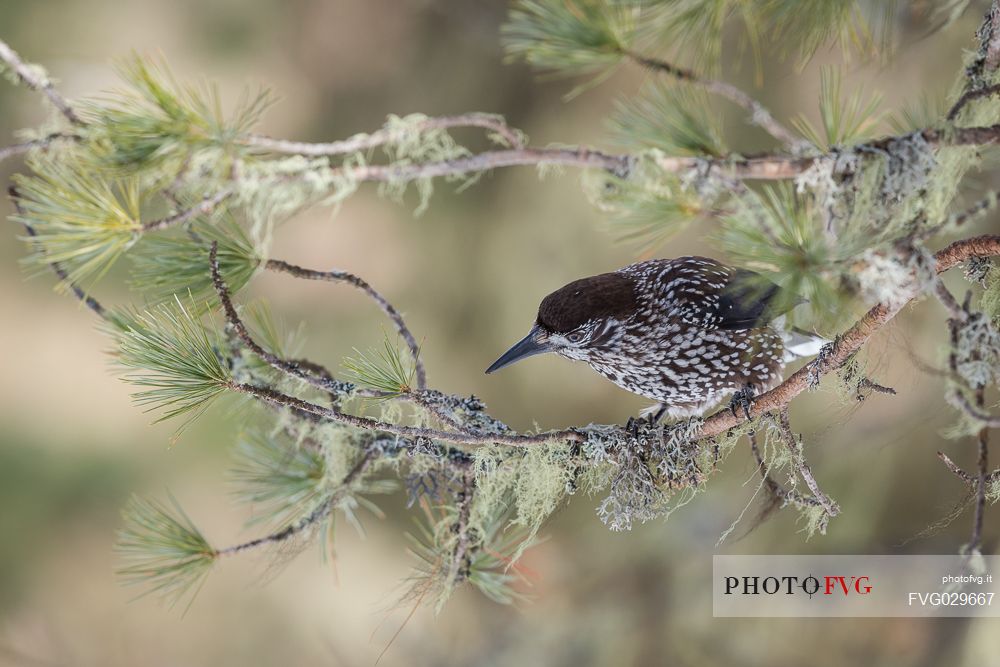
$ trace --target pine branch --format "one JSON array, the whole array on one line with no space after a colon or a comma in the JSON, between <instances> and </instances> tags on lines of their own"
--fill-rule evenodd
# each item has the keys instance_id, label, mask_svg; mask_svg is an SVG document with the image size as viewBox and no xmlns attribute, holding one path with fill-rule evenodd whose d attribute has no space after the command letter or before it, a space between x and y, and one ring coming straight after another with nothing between
<instances>
[{"instance_id":1,"label":"pine branch","mask_svg":"<svg viewBox=\"0 0 1000 667\"><path fill-rule=\"evenodd\" d=\"M286 541L328 518L341 500L350 492L354 485L376 459L379 452L376 446L370 445L359 461L350 469L336 489L332 491L325 500L306 516L278 531L246 542L233 545L216 551L217 556L229 556L258 548L262 546L276 544Z\"/></svg>"},{"instance_id":2,"label":"pine branch","mask_svg":"<svg viewBox=\"0 0 1000 667\"><path fill-rule=\"evenodd\" d=\"M71 106L55 88L43 70L25 63L15 51L4 41L0 39L0 58L10 69L29 89L43 93L57 110L73 125L82 126L83 122Z\"/></svg>"},{"instance_id":3,"label":"pine branch","mask_svg":"<svg viewBox=\"0 0 1000 667\"><path fill-rule=\"evenodd\" d=\"M862 318L825 348L819 357L797 371L775 388L757 397L749 410L750 418L783 408L794 398L815 384L820 377L844 365L872 336L889 322L910 301L920 293L915 291L902 303L890 306L879 304L870 309ZM984 235L955 242L935 254L937 273L943 273L971 257L984 257L1000 255L1000 235ZM723 409L706 418L696 437L700 439L719 435L739 425L743 420L728 409Z\"/></svg>"},{"instance_id":4,"label":"pine branch","mask_svg":"<svg viewBox=\"0 0 1000 667\"><path fill-rule=\"evenodd\" d=\"M802 144L802 139L775 119L768 109L752 97L736 86L722 81L700 76L692 70L680 67L665 61L639 54L630 50L625 50L624 54L634 62L650 70L668 75L678 80L696 85L711 93L725 98L744 109L750 116L750 122L762 128L786 146L793 148Z\"/></svg>"},{"instance_id":5,"label":"pine branch","mask_svg":"<svg viewBox=\"0 0 1000 667\"><path fill-rule=\"evenodd\" d=\"M213 241L210 249L209 260L212 281L225 313L228 324L247 348L256 356L280 372L330 393L339 393L343 388L330 374L318 375L308 370L295 362L283 359L265 349L253 339L237 312L231 298L229 290L220 273L218 257L218 241Z\"/></svg>"},{"instance_id":6,"label":"pine branch","mask_svg":"<svg viewBox=\"0 0 1000 667\"><path fill-rule=\"evenodd\" d=\"M108 317L107 311L101 303L82 289L79 285L72 281L64 267L57 261L50 261L49 265L53 272L61 283L67 286L77 299L98 316L107 321ZM16 186L9 186L8 193L17 214L23 217L24 213ZM28 236L34 238L37 234L33 226L25 222L21 222Z\"/></svg>"},{"instance_id":7,"label":"pine branch","mask_svg":"<svg viewBox=\"0 0 1000 667\"><path fill-rule=\"evenodd\" d=\"M234 194L229 190L223 190L212 195L206 196L198 204L167 217L143 223L142 228L143 233L161 231L170 227L183 224L204 215L208 215L216 210L218 206Z\"/></svg>"},{"instance_id":8,"label":"pine branch","mask_svg":"<svg viewBox=\"0 0 1000 667\"><path fill-rule=\"evenodd\" d=\"M334 168L333 175L355 182L403 182L429 178L467 175L512 166L560 166L603 169L626 179L637 156L626 154L612 154L585 147L570 148L527 148L484 152L456 159L401 165L356 165ZM827 158L827 154L814 157L800 157L774 153L748 157L695 157L657 156L654 163L663 172L669 174L690 172L697 169L706 170L727 179L746 180L789 180L803 174L819 160ZM973 145L984 146L1000 143L1000 124L944 130L929 127L916 133L932 147ZM885 151L890 144L901 139L903 135L893 135L848 147L860 152Z\"/></svg>"},{"instance_id":9,"label":"pine branch","mask_svg":"<svg viewBox=\"0 0 1000 667\"><path fill-rule=\"evenodd\" d=\"M370 297L393 323L397 331L404 341L409 349L415 369L417 389L421 390L426 388L426 370L419 354L419 345L398 310L383 296L367 282L355 274L338 270L322 271L307 269L281 260L271 259L264 264L266 269L278 272L282 272L301 279L346 283L360 290Z\"/></svg>"},{"instance_id":10,"label":"pine branch","mask_svg":"<svg viewBox=\"0 0 1000 667\"><path fill-rule=\"evenodd\" d=\"M963 93L946 115L946 120L950 121L954 121L965 106L973 101L994 95L1000 92L1000 84L997 84L978 89L968 90Z\"/></svg>"},{"instance_id":11,"label":"pine branch","mask_svg":"<svg viewBox=\"0 0 1000 667\"><path fill-rule=\"evenodd\" d=\"M309 156L324 156L349 154L363 151L399 141L402 136L400 131L388 127L369 134L361 134L345 140L322 143L315 143L281 140L259 135L249 135L240 142L247 146L268 152ZM432 130L473 127L485 129L494 133L511 148L524 148L524 137L505 123L501 117L491 114L473 112L452 116L434 117L415 123L411 129L420 132Z\"/></svg>"},{"instance_id":12,"label":"pine branch","mask_svg":"<svg viewBox=\"0 0 1000 667\"><path fill-rule=\"evenodd\" d=\"M778 413L778 422L779 430L787 447L792 455L796 471L806 483L815 499L820 503L830 518L837 516L840 512L840 507L828 496L822 491L802 453L802 447L791 428L788 407L784 406Z\"/></svg>"},{"instance_id":13,"label":"pine branch","mask_svg":"<svg viewBox=\"0 0 1000 667\"><path fill-rule=\"evenodd\" d=\"M4 147L0 147L0 163L4 160L18 155L25 154L35 149L40 148L45 149L57 141L68 140L75 141L79 140L79 136L71 133L57 132L42 138L28 141Z\"/></svg>"},{"instance_id":14,"label":"pine branch","mask_svg":"<svg viewBox=\"0 0 1000 667\"><path fill-rule=\"evenodd\" d=\"M255 397L267 403L303 411L337 422L367 430L383 431L403 436L471 445L507 444L514 445L525 445L567 440L582 441L584 436L576 430L551 431L533 435L506 435L484 436L466 432L453 432L399 425L346 413L339 410L318 405L276 391L270 388L232 381L228 385L229 389ZM227 287L219 274L216 256L217 245L213 244L210 260L214 285L223 307L228 324L250 351L277 370L327 391L338 389L328 379L314 375L293 363L282 359L267 351L254 340L233 305Z\"/></svg>"},{"instance_id":15,"label":"pine branch","mask_svg":"<svg viewBox=\"0 0 1000 667\"><path fill-rule=\"evenodd\" d=\"M380 431L409 438L447 442L460 445L479 446L486 446L495 444L517 446L527 446L558 442L583 442L587 438L583 430L571 429L541 432L537 434L491 435L481 435L468 432L457 432L395 424L380 420L349 414L336 409L318 405L265 387L243 383L232 382L227 386L231 390L251 396L269 404L313 414L332 422L339 423L369 431Z\"/></svg>"},{"instance_id":16,"label":"pine branch","mask_svg":"<svg viewBox=\"0 0 1000 667\"><path fill-rule=\"evenodd\" d=\"M470 566L471 538L470 531L470 519L476 484L475 466L465 463L462 475L462 481L457 500L458 516L454 530L457 537L456 545L449 566L447 581L456 583L467 577Z\"/></svg>"},{"instance_id":17,"label":"pine branch","mask_svg":"<svg viewBox=\"0 0 1000 667\"><path fill-rule=\"evenodd\" d=\"M962 412L975 421L981 423L984 428L1000 428L1000 416L995 416L983 411L977 399L977 405L973 405L963 393L957 389L946 394L946 398L951 405Z\"/></svg>"},{"instance_id":18,"label":"pine branch","mask_svg":"<svg viewBox=\"0 0 1000 667\"><path fill-rule=\"evenodd\" d=\"M981 545L986 506L986 491L988 472L988 437L990 428L1000 427L1000 418L997 418L994 424L986 423L979 429L977 436L977 443L978 453L977 460L976 501L972 534L966 550L970 553L979 552ZM984 404L985 388L978 387L975 394L976 406L981 410Z\"/></svg>"}]
</instances>

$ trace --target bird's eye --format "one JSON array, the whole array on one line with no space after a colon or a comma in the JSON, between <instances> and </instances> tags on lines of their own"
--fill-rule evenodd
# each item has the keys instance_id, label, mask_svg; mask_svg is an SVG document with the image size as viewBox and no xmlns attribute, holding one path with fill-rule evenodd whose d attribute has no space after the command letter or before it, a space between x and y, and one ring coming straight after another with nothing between
<instances>
[{"instance_id":1,"label":"bird's eye","mask_svg":"<svg viewBox=\"0 0 1000 667\"><path fill-rule=\"evenodd\" d=\"M578 343L582 340L583 336L581 333L575 332L576 333L571 333L567 335L567 340L571 343Z\"/></svg>"}]
</instances>

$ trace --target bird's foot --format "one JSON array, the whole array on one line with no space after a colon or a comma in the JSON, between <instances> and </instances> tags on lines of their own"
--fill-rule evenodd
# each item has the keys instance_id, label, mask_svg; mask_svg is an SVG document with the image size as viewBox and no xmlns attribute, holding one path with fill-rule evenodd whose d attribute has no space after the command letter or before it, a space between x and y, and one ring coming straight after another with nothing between
<instances>
[{"instance_id":1,"label":"bird's foot","mask_svg":"<svg viewBox=\"0 0 1000 667\"><path fill-rule=\"evenodd\" d=\"M640 437L640 431L646 420L642 418L629 417L624 428L624 429L632 438L637 439Z\"/></svg>"},{"instance_id":2,"label":"bird's foot","mask_svg":"<svg viewBox=\"0 0 1000 667\"><path fill-rule=\"evenodd\" d=\"M752 407L757 393L753 384L746 384L744 388L734 393L730 402L729 407L733 415L736 416L738 408L742 408L744 414L747 421L751 420L750 410Z\"/></svg>"},{"instance_id":3,"label":"bird's foot","mask_svg":"<svg viewBox=\"0 0 1000 667\"><path fill-rule=\"evenodd\" d=\"M651 426L657 425L667 413L668 409L668 405L663 403L657 403L641 410L639 414L642 420Z\"/></svg>"}]
</instances>

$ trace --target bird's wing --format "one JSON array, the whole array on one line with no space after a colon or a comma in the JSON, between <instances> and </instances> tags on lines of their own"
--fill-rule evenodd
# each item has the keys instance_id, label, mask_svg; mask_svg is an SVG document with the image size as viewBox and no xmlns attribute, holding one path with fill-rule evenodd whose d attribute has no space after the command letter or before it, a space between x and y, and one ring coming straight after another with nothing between
<instances>
[{"instance_id":1,"label":"bird's wing","mask_svg":"<svg viewBox=\"0 0 1000 667\"><path fill-rule=\"evenodd\" d=\"M666 310L667 314L688 324L708 329L738 330L761 326L778 314L773 311L780 288L763 277L751 271L731 268L709 258L691 256L668 260L654 260L633 265L625 269L633 274L640 285L639 293L652 295L651 308Z\"/></svg>"}]
</instances>

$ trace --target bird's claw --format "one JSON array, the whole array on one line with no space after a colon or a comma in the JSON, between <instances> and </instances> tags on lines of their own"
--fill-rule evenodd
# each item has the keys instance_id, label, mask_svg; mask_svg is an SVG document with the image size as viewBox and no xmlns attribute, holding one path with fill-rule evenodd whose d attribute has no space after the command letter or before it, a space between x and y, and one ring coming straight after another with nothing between
<instances>
[{"instance_id":1,"label":"bird's claw","mask_svg":"<svg viewBox=\"0 0 1000 667\"><path fill-rule=\"evenodd\" d=\"M757 393L753 384L746 384L744 388L734 393L729 405L731 411L734 417L737 415L737 409L741 407L747 421L751 420L750 410L754 402Z\"/></svg>"}]
</instances>

